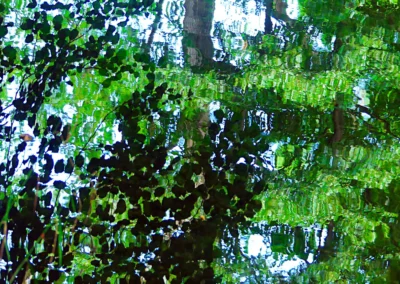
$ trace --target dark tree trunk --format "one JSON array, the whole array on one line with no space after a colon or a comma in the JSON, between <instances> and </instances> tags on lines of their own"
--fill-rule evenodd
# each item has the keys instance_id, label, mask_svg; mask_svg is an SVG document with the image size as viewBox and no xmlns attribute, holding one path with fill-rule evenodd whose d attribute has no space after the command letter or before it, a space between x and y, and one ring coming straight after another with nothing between
<instances>
[{"instance_id":1,"label":"dark tree trunk","mask_svg":"<svg viewBox=\"0 0 400 284\"><path fill-rule=\"evenodd\" d=\"M183 28L186 34L183 44L184 44L184 51L187 58L187 62L192 66L202 66L213 60L214 50L210 34L212 27L213 16L215 7L215 3L214 0L186 0L184 4L186 11L183 23Z\"/></svg>"}]
</instances>

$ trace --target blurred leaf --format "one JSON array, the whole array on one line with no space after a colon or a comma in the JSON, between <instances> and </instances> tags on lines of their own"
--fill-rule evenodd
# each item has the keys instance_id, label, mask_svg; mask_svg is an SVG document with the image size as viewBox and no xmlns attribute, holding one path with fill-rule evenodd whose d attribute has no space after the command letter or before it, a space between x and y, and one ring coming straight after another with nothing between
<instances>
[{"instance_id":1,"label":"blurred leaf","mask_svg":"<svg viewBox=\"0 0 400 284\"><path fill-rule=\"evenodd\" d=\"M33 42L34 38L32 34L28 34L30 35L27 35L25 39L25 43L29 43Z\"/></svg>"}]
</instances>

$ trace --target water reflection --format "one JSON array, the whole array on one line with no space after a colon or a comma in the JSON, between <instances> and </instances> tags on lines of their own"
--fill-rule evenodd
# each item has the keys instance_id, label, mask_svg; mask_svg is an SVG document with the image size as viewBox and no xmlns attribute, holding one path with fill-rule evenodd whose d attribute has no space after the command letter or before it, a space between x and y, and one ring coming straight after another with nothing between
<instances>
[{"instance_id":1,"label":"water reflection","mask_svg":"<svg viewBox=\"0 0 400 284\"><path fill-rule=\"evenodd\" d=\"M54 99L46 105L41 92L36 93L42 107L37 117L27 110L30 120L14 122L13 112L20 104L14 103L1 114L2 147L1 182L10 186L2 188L1 214L12 216L2 223L8 243L1 248L1 270L21 279L26 276L19 267L26 251L39 250L30 263L37 278L47 278L39 273L54 268L53 262L56 258L60 267L69 257L72 281L82 262L89 268L84 282L108 280L109 274L135 281L145 278L151 283L161 276L180 282L189 277L195 284L205 279L223 279L226 283L282 281L329 282L355 279L359 282L389 281L397 278L395 253L398 245L399 134L398 39L394 6L387 4L386 10L367 3L328 1L318 3L310 1L168 1L164 0L145 7L124 23L125 17L120 16L104 24L107 29L117 24L123 41L111 44L98 54L104 64L110 57L114 61L109 71L92 57L93 64L78 74L68 74L54 90L40 85ZM2 99L10 103L17 96L25 97L17 88L24 80L9 83ZM61 143L61 126L73 125L70 143ZM20 143L18 134L30 132L37 138L28 144ZM96 40L93 33L83 35L82 45ZM33 75L26 88L38 85ZM13 122L19 129L12 135L9 127ZM333 267L334 273L325 276L326 267ZM119 66L132 71L129 75L119 71ZM15 207L6 194L15 194ZM38 46L43 47L45 38L38 37ZM17 29L9 29L10 35L15 37ZM25 36L17 40L20 48Z\"/></svg>"},{"instance_id":2,"label":"water reflection","mask_svg":"<svg viewBox=\"0 0 400 284\"><path fill-rule=\"evenodd\" d=\"M130 27L137 31L138 36L145 44L146 48L150 48L152 57L164 67L166 58L172 62L179 65L185 62L191 66L204 66L211 65L224 71L231 64L235 66L240 65L241 58L245 58L245 62L249 62L249 55L243 57L249 44L258 44L260 40L260 35L275 33L280 37L285 33L286 21L290 21L298 15L298 5L294 1L288 5L280 1L275 5L277 9L273 10L273 1L252 1L241 3L234 1L163 1L159 4L160 10L157 15L140 16L130 22ZM216 65L215 62L222 62Z\"/></svg>"}]
</instances>

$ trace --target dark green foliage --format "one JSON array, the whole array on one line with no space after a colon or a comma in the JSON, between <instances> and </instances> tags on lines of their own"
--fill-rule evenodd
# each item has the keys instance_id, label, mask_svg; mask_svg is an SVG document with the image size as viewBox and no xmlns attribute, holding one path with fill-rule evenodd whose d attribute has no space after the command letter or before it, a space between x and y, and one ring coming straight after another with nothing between
<instances>
[{"instance_id":1,"label":"dark green foliage","mask_svg":"<svg viewBox=\"0 0 400 284\"><path fill-rule=\"evenodd\" d=\"M54 182L54 187L58 189L64 189L66 187L66 183L62 181L57 181L59 180L55 181Z\"/></svg>"},{"instance_id":2,"label":"dark green foliage","mask_svg":"<svg viewBox=\"0 0 400 284\"><path fill-rule=\"evenodd\" d=\"M64 161L62 160L58 160L56 163L54 168L55 172L56 173L60 173L64 172L65 167L64 166Z\"/></svg>"},{"instance_id":3,"label":"dark green foliage","mask_svg":"<svg viewBox=\"0 0 400 284\"><path fill-rule=\"evenodd\" d=\"M11 61L15 60L17 55L17 50L11 46L5 46L7 47L3 48L3 54Z\"/></svg>"},{"instance_id":4,"label":"dark green foliage","mask_svg":"<svg viewBox=\"0 0 400 284\"><path fill-rule=\"evenodd\" d=\"M58 15L53 18L53 23L54 27L56 30L60 30L62 26L63 18L61 15Z\"/></svg>"},{"instance_id":5,"label":"dark green foliage","mask_svg":"<svg viewBox=\"0 0 400 284\"><path fill-rule=\"evenodd\" d=\"M0 25L0 39L7 35L8 31L7 27L3 25Z\"/></svg>"},{"instance_id":6,"label":"dark green foliage","mask_svg":"<svg viewBox=\"0 0 400 284\"><path fill-rule=\"evenodd\" d=\"M84 157L81 155L77 155L75 159L75 165L80 168L81 167L83 166L84 162Z\"/></svg>"}]
</instances>

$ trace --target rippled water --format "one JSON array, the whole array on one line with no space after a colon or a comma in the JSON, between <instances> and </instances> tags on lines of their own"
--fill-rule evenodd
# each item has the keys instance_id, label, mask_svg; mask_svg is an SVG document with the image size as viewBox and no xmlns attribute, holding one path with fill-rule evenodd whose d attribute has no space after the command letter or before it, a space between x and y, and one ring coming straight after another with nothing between
<instances>
[{"instance_id":1,"label":"rippled water","mask_svg":"<svg viewBox=\"0 0 400 284\"><path fill-rule=\"evenodd\" d=\"M177 196L176 188L207 188L207 194L198 199L190 220L183 218L182 208L162 203L165 221L177 222L177 227L157 227L155 212L157 197L137 199L139 206L129 199L128 211L139 210L143 216L148 215L145 237L134 232L137 225L126 225L131 235L122 231L108 232L108 243L121 244L127 249L132 241L145 238L148 246L158 233L170 244L182 240L191 249L175 255L169 250L172 259L189 259L195 263L212 267L216 281L225 283L324 282L344 281L353 283L398 281L398 260L399 230L398 219L400 158L399 81L400 46L399 42L398 5L393 1L244 1L192 0L180 1L160 0L117 27L122 39L113 47L128 50L125 62L145 62L135 73L124 74L108 88L97 65L80 73L70 73L38 112L38 121L44 125L51 115L60 117L62 124L71 126L71 136L50 159L68 164L70 157L83 155L87 170L68 172L50 170L50 181L40 198L50 193L48 207L60 205L67 208L83 187L93 187L100 193L103 187L120 188L96 199L103 209L92 214L94 222L102 220L101 226L117 226L115 220L103 219L100 211L124 198L128 205L129 189L122 181L133 177L135 186L143 182L146 192L154 180ZM20 139L20 133L35 136L18 159L24 160L40 151L43 132L38 135L26 120L14 121L11 115L14 106L2 111L2 127L17 126L12 139L3 135L0 146L3 162L8 162ZM154 82L159 85L166 83L169 89L162 87L163 99L155 102L143 95L150 77L145 73L148 60L155 67ZM3 108L16 99L23 76L19 73L14 82L7 83L1 95ZM23 50L26 35L16 28L9 30L6 40ZM141 255L133 255L146 265L164 257L159 250L147 251L142 247ZM5 208L6 194L23 192L22 183L12 182L10 187L2 189L1 207ZM12 3L7 20L18 22L23 3ZM101 156L105 161L118 160L112 167L101 164L99 172L90 170L90 163ZM166 149L165 166L153 171L157 158L146 158ZM94 256L94 245L87 242L75 251ZM67 187L54 197L53 180L63 180ZM73 281L81 269L77 261L64 281ZM19 166L13 179L24 179L28 166ZM200 243L205 238L212 249L212 264L208 263L206 246ZM106 28L124 22L121 15L107 22ZM245 202L241 192L235 191L242 188L254 195ZM125 165L140 160L145 166L132 169ZM41 161L31 169L39 174L45 166ZM214 239L199 237L208 227ZM126 109L116 107L131 99L135 102ZM93 228L85 223L80 231L88 235ZM101 169L116 176L110 182ZM173 200L185 209L185 198ZM17 248L25 240L9 244L9 248ZM257 184L265 184L265 190L256 193ZM74 235L66 230L64 243ZM11 271L5 262L0 270ZM207 212L207 201L215 207ZM82 212L75 212L70 218L76 218ZM116 255L109 249L109 260ZM68 79L74 82L73 86L64 83ZM143 173L146 182L136 177ZM117 152L117 147L124 149L123 155ZM101 237L93 236L99 246ZM81 41L89 41L88 33Z\"/></svg>"}]
</instances>

